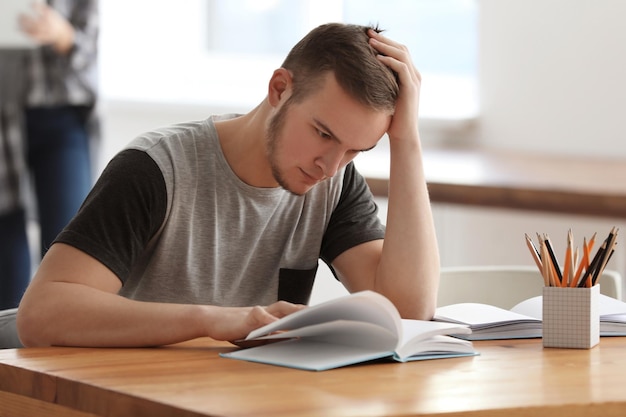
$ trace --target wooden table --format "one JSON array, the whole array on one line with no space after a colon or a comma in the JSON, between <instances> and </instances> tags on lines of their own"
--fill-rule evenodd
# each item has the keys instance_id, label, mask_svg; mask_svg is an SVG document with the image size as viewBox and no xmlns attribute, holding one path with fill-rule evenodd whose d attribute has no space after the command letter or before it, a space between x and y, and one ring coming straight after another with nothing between
<instances>
[{"instance_id":1,"label":"wooden table","mask_svg":"<svg viewBox=\"0 0 626 417\"><path fill-rule=\"evenodd\" d=\"M424 164L431 200L436 203L449 203L479 206L534 210L572 214L620 218L626 218L626 161L619 159L546 155L525 152L479 149L426 149L424 157ZM366 178L375 196L387 196L389 164L387 154L382 150L362 154L356 159L357 166Z\"/></svg>"},{"instance_id":2,"label":"wooden table","mask_svg":"<svg viewBox=\"0 0 626 417\"><path fill-rule=\"evenodd\" d=\"M606 417L626 415L626 338L601 338L601 344L590 350L544 349L540 339L474 342L481 356L407 363L372 363L316 373L222 358L217 353L231 349L228 345L204 339L170 347L146 349L41 348L0 351L0 416L22 417L49 416L278 416L462 416L507 417L530 416Z\"/></svg>"}]
</instances>

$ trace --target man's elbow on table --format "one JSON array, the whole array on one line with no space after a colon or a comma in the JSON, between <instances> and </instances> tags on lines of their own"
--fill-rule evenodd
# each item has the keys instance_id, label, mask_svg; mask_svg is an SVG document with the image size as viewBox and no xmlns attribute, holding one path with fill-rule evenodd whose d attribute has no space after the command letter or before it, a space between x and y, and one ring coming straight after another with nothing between
<instances>
[{"instance_id":1,"label":"man's elbow on table","mask_svg":"<svg viewBox=\"0 0 626 417\"><path fill-rule=\"evenodd\" d=\"M18 309L16 321L16 325L19 338L24 347L42 347L52 345L51 341L46 338L46 326L44 318L46 314L44 311L40 311L36 308L30 308L29 304L23 302Z\"/></svg>"}]
</instances>

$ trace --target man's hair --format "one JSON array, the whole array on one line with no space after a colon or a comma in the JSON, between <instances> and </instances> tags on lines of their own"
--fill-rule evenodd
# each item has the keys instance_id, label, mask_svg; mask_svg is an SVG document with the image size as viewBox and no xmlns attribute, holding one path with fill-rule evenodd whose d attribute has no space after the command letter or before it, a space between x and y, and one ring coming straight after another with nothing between
<instances>
[{"instance_id":1,"label":"man's hair","mask_svg":"<svg viewBox=\"0 0 626 417\"><path fill-rule=\"evenodd\" d=\"M350 24L330 23L315 28L293 47L281 66L290 71L293 78L293 94L289 101L299 102L319 88L326 74L332 72L340 86L352 97L362 104L377 110L393 112L399 90L396 74L376 58L378 53L369 43L368 28L378 32L382 31L376 27L363 26Z\"/></svg>"}]
</instances>

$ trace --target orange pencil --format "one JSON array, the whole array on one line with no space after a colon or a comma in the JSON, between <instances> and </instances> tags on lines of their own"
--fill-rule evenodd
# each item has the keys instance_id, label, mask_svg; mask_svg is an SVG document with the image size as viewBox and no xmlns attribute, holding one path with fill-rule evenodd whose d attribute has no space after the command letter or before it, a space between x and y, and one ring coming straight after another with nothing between
<instances>
[{"instance_id":1,"label":"orange pencil","mask_svg":"<svg viewBox=\"0 0 626 417\"><path fill-rule=\"evenodd\" d=\"M571 270L572 277L570 281L570 287L575 287L577 283L576 278L576 274L580 265L579 263L583 260L580 256L580 252L579 247L576 247Z\"/></svg>"},{"instance_id":2,"label":"orange pencil","mask_svg":"<svg viewBox=\"0 0 626 417\"><path fill-rule=\"evenodd\" d=\"M586 288L591 288L591 280L593 277L593 271L589 271L592 266L595 270L598 266L598 262L594 262L595 260L599 261L600 259L602 248L604 247L604 243L598 250L592 261L591 256L591 244L589 248L589 252L587 255L587 269L585 270L585 274L587 277L584 284ZM592 240L595 236L595 233L592 237ZM591 240L588 242L593 243Z\"/></svg>"},{"instance_id":3,"label":"orange pencil","mask_svg":"<svg viewBox=\"0 0 626 417\"><path fill-rule=\"evenodd\" d=\"M568 240L565 256L564 267L562 277L562 286L566 287L570 285L573 280L570 274L572 269L571 264L572 260L571 259L572 253L571 246L571 242L572 241Z\"/></svg>"},{"instance_id":4,"label":"orange pencil","mask_svg":"<svg viewBox=\"0 0 626 417\"><path fill-rule=\"evenodd\" d=\"M596 253L591 261L588 261L588 267L577 286L581 288L590 287L594 285L593 276L600 266L603 257L607 249L607 243L608 242L604 241L600 248L596 252Z\"/></svg>"},{"instance_id":5,"label":"orange pencil","mask_svg":"<svg viewBox=\"0 0 626 417\"><path fill-rule=\"evenodd\" d=\"M582 273L583 267L586 271L589 267L589 246L587 243L586 238L584 238L583 243L583 256L579 264L573 279L570 283L570 287L575 287L580 279Z\"/></svg>"},{"instance_id":6,"label":"orange pencil","mask_svg":"<svg viewBox=\"0 0 626 417\"><path fill-rule=\"evenodd\" d=\"M592 250L595 242L595 240L597 233L594 233L589 241L588 246L589 244L589 252L590 254Z\"/></svg>"},{"instance_id":7,"label":"orange pencil","mask_svg":"<svg viewBox=\"0 0 626 417\"><path fill-rule=\"evenodd\" d=\"M574 234L571 228L567 233L567 249L568 255L566 255L569 261L569 267L566 275L567 277L567 283L563 286L566 286L574 280L574 269L576 268L576 264L574 261Z\"/></svg>"}]
</instances>

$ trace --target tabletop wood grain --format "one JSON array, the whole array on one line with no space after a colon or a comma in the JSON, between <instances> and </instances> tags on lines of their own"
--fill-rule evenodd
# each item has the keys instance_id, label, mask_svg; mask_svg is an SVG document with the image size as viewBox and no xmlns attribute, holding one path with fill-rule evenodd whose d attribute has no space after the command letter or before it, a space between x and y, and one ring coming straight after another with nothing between
<instances>
[{"instance_id":1,"label":"tabletop wood grain","mask_svg":"<svg viewBox=\"0 0 626 417\"><path fill-rule=\"evenodd\" d=\"M487 416L626 416L626 338L601 338L601 344L590 350L542 348L541 339L475 342L481 356L406 363L376 362L321 372L311 372L221 358L218 353L233 348L226 344L204 339L170 347L139 349L43 348L0 351L0 416L163 416Z\"/></svg>"}]
</instances>

